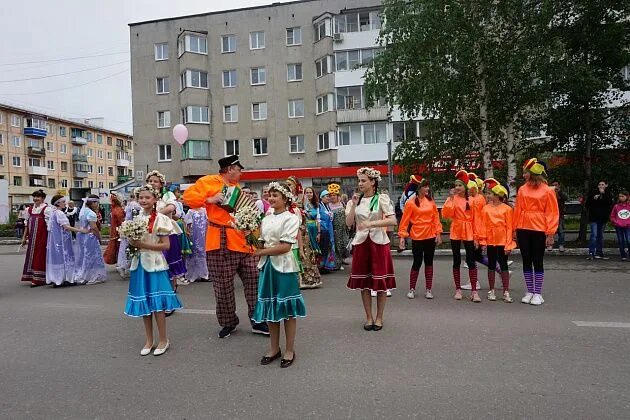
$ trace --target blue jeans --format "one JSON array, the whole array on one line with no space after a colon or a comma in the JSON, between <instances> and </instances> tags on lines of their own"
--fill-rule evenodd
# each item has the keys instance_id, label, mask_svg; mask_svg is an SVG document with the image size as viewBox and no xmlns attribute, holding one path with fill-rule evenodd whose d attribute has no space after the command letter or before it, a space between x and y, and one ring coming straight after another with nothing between
<instances>
[{"instance_id":1,"label":"blue jeans","mask_svg":"<svg viewBox=\"0 0 630 420\"><path fill-rule=\"evenodd\" d=\"M630 253L630 228L625 228L615 227L620 254L621 258L627 258ZM628 250L628 252L625 251Z\"/></svg>"},{"instance_id":2,"label":"blue jeans","mask_svg":"<svg viewBox=\"0 0 630 420\"><path fill-rule=\"evenodd\" d=\"M564 246L565 242L565 221L563 216L559 217L559 222L557 230L558 240L558 246Z\"/></svg>"},{"instance_id":3,"label":"blue jeans","mask_svg":"<svg viewBox=\"0 0 630 420\"><path fill-rule=\"evenodd\" d=\"M589 253L598 255L603 257L603 235L606 222L591 222L590 225L591 230L590 234Z\"/></svg>"}]
</instances>

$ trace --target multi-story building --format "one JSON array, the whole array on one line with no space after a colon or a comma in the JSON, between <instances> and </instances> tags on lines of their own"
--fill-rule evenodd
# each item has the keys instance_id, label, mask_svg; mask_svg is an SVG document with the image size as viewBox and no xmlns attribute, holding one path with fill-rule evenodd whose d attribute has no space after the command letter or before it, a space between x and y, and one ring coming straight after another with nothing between
<instances>
[{"instance_id":1,"label":"multi-story building","mask_svg":"<svg viewBox=\"0 0 630 420\"><path fill-rule=\"evenodd\" d=\"M50 196L60 192L72 199L79 199L90 193L105 195L118 184L129 181L134 178L133 157L134 145L132 135L104 129L91 124L87 121L79 122L6 104L0 104L0 179L8 180L10 204L14 206L24 203L32 202L31 193L40 187Z\"/></svg>"},{"instance_id":2,"label":"multi-story building","mask_svg":"<svg viewBox=\"0 0 630 420\"><path fill-rule=\"evenodd\" d=\"M157 168L172 182L187 182L217 170L217 160L229 154L237 153L247 170L242 179L251 185L293 174L317 186L336 179L349 187L355 184L356 169L367 162L387 172L388 141L397 142L412 130L417 134L420 122L404 123L389 116L387 105L381 102L366 111L363 83L364 71L379 51L377 40L381 25L379 0L304 0L242 9L150 21L130 24L134 135L137 143L136 168ZM181 147L173 141L171 129L178 123L186 124L190 139Z\"/></svg>"}]
</instances>

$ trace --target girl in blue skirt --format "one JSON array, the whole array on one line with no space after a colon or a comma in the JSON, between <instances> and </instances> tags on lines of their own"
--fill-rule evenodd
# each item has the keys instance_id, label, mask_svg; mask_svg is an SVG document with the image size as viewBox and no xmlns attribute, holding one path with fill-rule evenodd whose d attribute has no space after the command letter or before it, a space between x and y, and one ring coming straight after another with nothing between
<instances>
[{"instance_id":1,"label":"girl in blue skirt","mask_svg":"<svg viewBox=\"0 0 630 420\"><path fill-rule=\"evenodd\" d=\"M139 241L130 240L128 244L139 249L138 253L131 258L129 291L125 310L125 314L132 317L143 317L146 337L146 342L140 353L143 357L148 355L153 348L153 329L152 320L154 315L160 337L153 353L157 357L167 351L170 344L167 337L165 311L172 311L183 307L174 291L168 274L169 266L164 255L170 246L169 236L173 230L172 220L167 216L156 211L156 204L160 193L150 185L145 185L138 191L138 201L143 210L137 217L147 219L148 230Z\"/></svg>"},{"instance_id":2,"label":"girl in blue skirt","mask_svg":"<svg viewBox=\"0 0 630 420\"><path fill-rule=\"evenodd\" d=\"M306 316L306 310L303 298L300 292L298 276L299 266L292 251L292 245L296 243L300 224L299 218L287 209L291 205L292 195L291 191L286 184L272 182L269 186L269 202L273 212L262 220L260 241L264 243L264 248L256 250L255 254L261 257L258 267L260 271L258 286L258 297L252 320L257 323L267 322L270 333L270 348L261 361L261 365L266 365L283 356L279 346L280 335L280 322L284 321L286 341L285 353L281 361L281 369L291 366L295 359L294 345L297 325L296 318Z\"/></svg>"}]
</instances>

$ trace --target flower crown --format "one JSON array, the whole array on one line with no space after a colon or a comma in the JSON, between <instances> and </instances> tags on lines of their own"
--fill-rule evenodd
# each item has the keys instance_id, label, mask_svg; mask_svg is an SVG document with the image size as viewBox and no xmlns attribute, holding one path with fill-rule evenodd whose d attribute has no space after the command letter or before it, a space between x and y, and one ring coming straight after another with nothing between
<instances>
[{"instance_id":1,"label":"flower crown","mask_svg":"<svg viewBox=\"0 0 630 420\"><path fill-rule=\"evenodd\" d=\"M381 172L373 168L367 167L363 167L357 170L357 175L361 175L361 174L365 175L370 179L378 181L382 180L381 176Z\"/></svg>"},{"instance_id":2,"label":"flower crown","mask_svg":"<svg viewBox=\"0 0 630 420\"><path fill-rule=\"evenodd\" d=\"M290 189L286 186L277 182L271 182L268 186L270 191L274 190L279 192L288 199L289 203L291 203L293 199L293 195Z\"/></svg>"},{"instance_id":3,"label":"flower crown","mask_svg":"<svg viewBox=\"0 0 630 420\"><path fill-rule=\"evenodd\" d=\"M137 191L136 196L139 196L140 192L147 191L151 193L154 197L159 198L159 191L155 189L152 185L148 184L145 185L137 188Z\"/></svg>"},{"instance_id":4,"label":"flower crown","mask_svg":"<svg viewBox=\"0 0 630 420\"><path fill-rule=\"evenodd\" d=\"M145 182L149 182L149 179L153 176L154 176L158 177L163 185L166 183L166 179L165 176L158 171L157 170L153 170L147 174L145 178Z\"/></svg>"}]
</instances>

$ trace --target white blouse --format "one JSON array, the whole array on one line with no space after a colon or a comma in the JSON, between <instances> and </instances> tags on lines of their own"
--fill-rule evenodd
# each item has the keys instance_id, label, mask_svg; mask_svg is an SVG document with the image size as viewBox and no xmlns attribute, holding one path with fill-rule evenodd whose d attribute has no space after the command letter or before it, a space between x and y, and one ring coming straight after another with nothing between
<instances>
[{"instance_id":1,"label":"white blouse","mask_svg":"<svg viewBox=\"0 0 630 420\"><path fill-rule=\"evenodd\" d=\"M355 219L357 230L351 245L357 245L362 243L369 237L374 243L383 245L390 243L386 227L375 227L368 229L358 230L359 224L369 221L373 222L382 220L387 217L395 214L393 206L388 195L384 194L379 194L378 199L378 203L375 208L370 211L370 204L372 201L372 197L363 197L361 201L355 210ZM346 214L350 213L351 209L355 207L354 201L350 201L346 209Z\"/></svg>"},{"instance_id":2,"label":"white blouse","mask_svg":"<svg viewBox=\"0 0 630 420\"><path fill-rule=\"evenodd\" d=\"M50 219L51 222L59 224L61 227L70 225L69 220L66 214L62 211L56 208L51 212ZM48 223L47 227L49 232L51 229L52 223Z\"/></svg>"},{"instance_id":3,"label":"white blouse","mask_svg":"<svg viewBox=\"0 0 630 420\"><path fill-rule=\"evenodd\" d=\"M265 248L270 248L278 245L281 243L286 243L294 245L297 241L297 237L300 221L296 215L289 211L285 211L279 214L269 214L262 220L260 240L264 242ZM278 271L284 273L299 272L299 267L292 250L291 250L285 254L270 256L262 256L257 267L261 270L268 258L269 258L274 268Z\"/></svg>"},{"instance_id":4,"label":"white blouse","mask_svg":"<svg viewBox=\"0 0 630 420\"><path fill-rule=\"evenodd\" d=\"M51 214L52 214L54 210L53 206L45 204L36 207L35 205L32 206L31 211L33 215L40 214L43 210L46 224L48 226ZM25 222L28 222L30 215L28 211L26 211Z\"/></svg>"},{"instance_id":5,"label":"white blouse","mask_svg":"<svg viewBox=\"0 0 630 420\"><path fill-rule=\"evenodd\" d=\"M174 212L178 217L182 217L184 215L180 215L178 211L178 204L175 195L170 191L168 191L163 194L162 198L159 199L156 204L156 209L159 213L163 209L169 205L174 205ZM171 219L172 225L173 234L181 235L183 232L180 227L175 221Z\"/></svg>"},{"instance_id":6,"label":"white blouse","mask_svg":"<svg viewBox=\"0 0 630 420\"><path fill-rule=\"evenodd\" d=\"M164 271L170 268L162 251L158 251L145 249L140 249L138 254L134 256L131 262L130 270L132 271L137 269L140 260L145 271L149 272ZM153 244L159 243L159 237L164 236L168 236L173 233L172 230L173 221L167 216L158 212L151 233L145 232L141 240ZM137 217L149 220L149 215L142 213Z\"/></svg>"}]
</instances>

